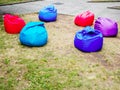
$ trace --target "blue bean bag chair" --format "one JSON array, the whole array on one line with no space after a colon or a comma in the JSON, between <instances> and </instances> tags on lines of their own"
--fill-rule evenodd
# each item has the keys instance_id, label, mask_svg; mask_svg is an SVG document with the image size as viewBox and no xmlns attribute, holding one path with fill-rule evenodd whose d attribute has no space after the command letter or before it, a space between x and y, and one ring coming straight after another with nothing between
<instances>
[{"instance_id":1,"label":"blue bean bag chair","mask_svg":"<svg viewBox=\"0 0 120 90\"><path fill-rule=\"evenodd\" d=\"M36 47L45 45L46 44L48 39L48 35L46 30L44 26L44 23L42 22L30 22L27 24L26 25L21 31L20 34L19 39L21 43L22 44L28 46L32 46L32 47L36 46Z\"/></svg>"},{"instance_id":2,"label":"blue bean bag chair","mask_svg":"<svg viewBox=\"0 0 120 90\"><path fill-rule=\"evenodd\" d=\"M52 5L48 5L50 6L44 7L44 8L40 10L38 17L40 18L38 19L42 21L49 22L56 21L57 17L57 9Z\"/></svg>"},{"instance_id":3,"label":"blue bean bag chair","mask_svg":"<svg viewBox=\"0 0 120 90\"><path fill-rule=\"evenodd\" d=\"M89 26L85 27L84 29L77 32L74 38L74 46L78 49L84 52L95 52L101 50L103 45L103 36L101 32L97 30L95 30Z\"/></svg>"}]
</instances>

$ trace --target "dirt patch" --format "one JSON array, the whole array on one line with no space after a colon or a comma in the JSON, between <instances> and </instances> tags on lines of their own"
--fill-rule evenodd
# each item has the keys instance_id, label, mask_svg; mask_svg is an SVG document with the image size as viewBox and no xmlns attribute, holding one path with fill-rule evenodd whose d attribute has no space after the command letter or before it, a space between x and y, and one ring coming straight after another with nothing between
<instances>
[{"instance_id":1,"label":"dirt patch","mask_svg":"<svg viewBox=\"0 0 120 90\"><path fill-rule=\"evenodd\" d=\"M48 44L43 48L47 51L52 51L57 55L60 57L64 57L62 56L66 55L66 57L70 55L73 55L80 58L84 58L89 62L99 63L100 64L109 69L115 69L119 68L120 65L119 60L120 52L119 54L120 46L120 42L118 38L119 36L120 38L119 31L117 37L105 38L104 39L103 49L99 52L91 53L85 53L80 51L75 48L73 42L74 44L74 37L75 33L79 30L81 30L85 27L76 26L74 23L74 16L59 14L56 22L45 23L46 28L48 32L49 38ZM33 19L33 17L35 21L39 21L37 17L37 14L33 14L35 15L27 15L23 18L27 20L25 21L32 21ZM27 17L29 17L29 20L28 19Z\"/></svg>"}]
</instances>

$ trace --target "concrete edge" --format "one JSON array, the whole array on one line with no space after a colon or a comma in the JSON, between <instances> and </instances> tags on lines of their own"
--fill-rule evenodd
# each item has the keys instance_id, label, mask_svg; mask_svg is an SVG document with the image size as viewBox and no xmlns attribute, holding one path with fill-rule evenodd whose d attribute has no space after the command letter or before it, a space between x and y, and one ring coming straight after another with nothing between
<instances>
[{"instance_id":1,"label":"concrete edge","mask_svg":"<svg viewBox=\"0 0 120 90\"><path fill-rule=\"evenodd\" d=\"M113 9L120 10L120 8L119 8L116 6L112 7L106 7L109 9Z\"/></svg>"},{"instance_id":2,"label":"concrete edge","mask_svg":"<svg viewBox=\"0 0 120 90\"><path fill-rule=\"evenodd\" d=\"M6 13L0 14L1 16L5 14L9 14L16 15L21 15L34 14L38 14L40 12L32 12L32 13L20 14L10 13ZM76 15L65 14L61 13L60 13L57 14L63 15L74 16Z\"/></svg>"}]
</instances>

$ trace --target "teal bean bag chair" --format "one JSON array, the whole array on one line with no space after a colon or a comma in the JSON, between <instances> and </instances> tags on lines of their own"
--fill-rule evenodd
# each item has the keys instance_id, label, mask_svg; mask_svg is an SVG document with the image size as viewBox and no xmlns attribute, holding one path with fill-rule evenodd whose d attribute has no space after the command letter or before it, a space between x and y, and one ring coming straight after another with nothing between
<instances>
[{"instance_id":1,"label":"teal bean bag chair","mask_svg":"<svg viewBox=\"0 0 120 90\"><path fill-rule=\"evenodd\" d=\"M26 26L22 29L20 33L19 39L21 43L22 44L28 46L34 47L35 45L35 47L42 46L46 44L48 39L48 34L43 22L28 22L30 23L26 24Z\"/></svg>"}]
</instances>

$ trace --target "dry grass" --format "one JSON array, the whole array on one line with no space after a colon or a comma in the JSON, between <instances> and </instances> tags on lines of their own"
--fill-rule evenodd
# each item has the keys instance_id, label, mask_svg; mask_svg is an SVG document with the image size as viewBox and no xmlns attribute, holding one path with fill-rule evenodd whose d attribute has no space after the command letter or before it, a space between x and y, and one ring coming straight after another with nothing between
<instances>
[{"instance_id":1,"label":"dry grass","mask_svg":"<svg viewBox=\"0 0 120 90\"><path fill-rule=\"evenodd\" d=\"M5 33L3 26L3 24L1 24L0 36L0 68L0 87L4 90L10 89L13 90L35 90L33 89L40 90L93 90L119 90L120 88L119 84L120 82L120 61L119 63L120 54L119 49L120 51L120 30L117 37L109 38L104 38L104 43L102 51L93 53L85 53L80 51L75 48L73 42L76 31L83 29L83 27L79 27L75 25L74 26L73 19L74 21L74 16L65 15L59 14L56 22L46 23L45 22L45 26L48 32L48 37L49 39L47 45L46 45L42 47L29 47L21 45L18 39L19 35L13 35ZM27 15L21 15L21 17L27 22L25 23L32 21L39 21L38 18L38 14L29 14ZM119 23L119 27L120 29L120 25Z\"/></svg>"}]
</instances>

